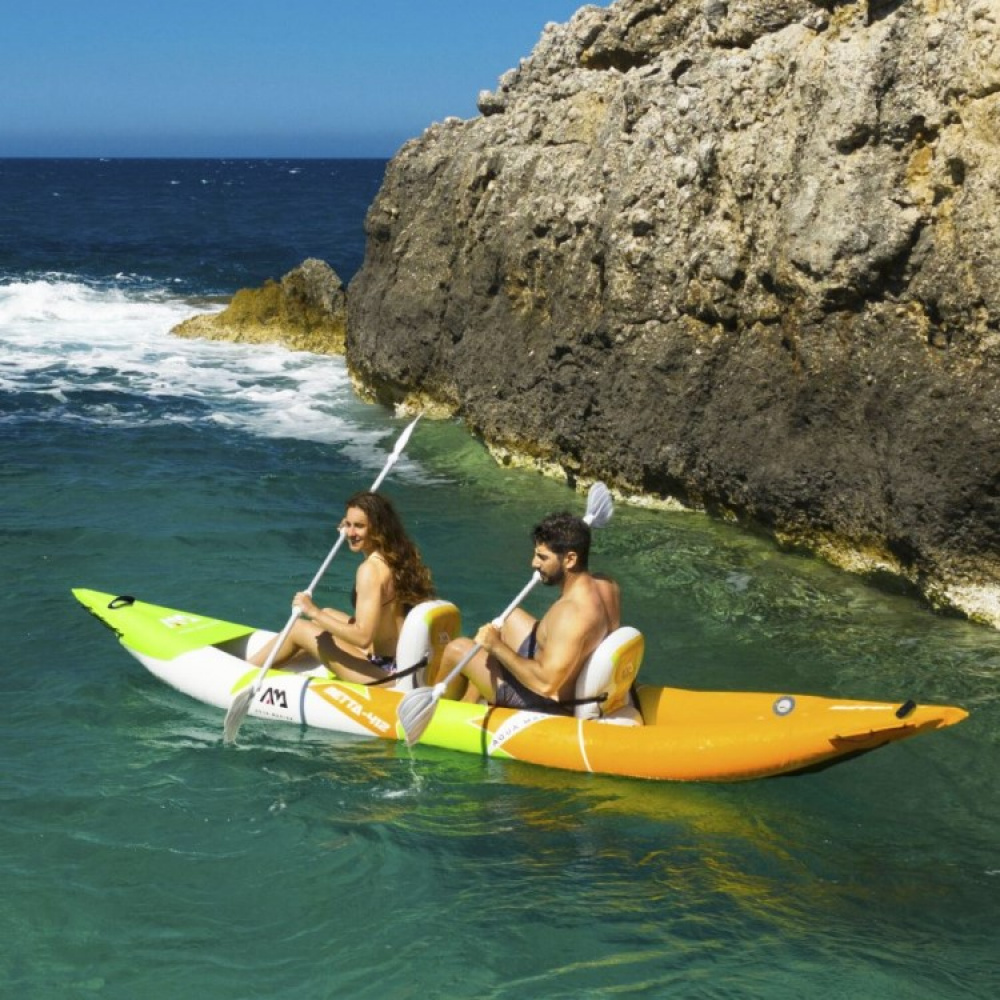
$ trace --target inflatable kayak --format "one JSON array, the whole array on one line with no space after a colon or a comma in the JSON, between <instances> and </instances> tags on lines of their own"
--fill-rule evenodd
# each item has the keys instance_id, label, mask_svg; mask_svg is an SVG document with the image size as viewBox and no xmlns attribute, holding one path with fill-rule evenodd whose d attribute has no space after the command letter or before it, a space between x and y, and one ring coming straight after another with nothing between
<instances>
[{"instance_id":1,"label":"inflatable kayak","mask_svg":"<svg viewBox=\"0 0 1000 1000\"><path fill-rule=\"evenodd\" d=\"M512 759L555 768L661 780L734 781L810 770L925 732L956 724L968 716L960 707L840 699L797 694L690 690L633 683L643 651L636 630L619 630L628 634L599 672L605 680L587 682L613 691L591 698L572 718L441 699L419 743L490 757ZM402 666L408 657L416 664L392 685L357 685L334 679L316 662L268 672L249 709L251 717L393 740L405 738L397 713L407 689L432 682L442 648L461 629L457 607L435 600L413 610L406 620L396 657ZM84 607L117 634L122 645L152 673L182 693L224 710L260 673L244 659L275 633L92 590L76 589L73 593Z\"/></svg>"}]
</instances>

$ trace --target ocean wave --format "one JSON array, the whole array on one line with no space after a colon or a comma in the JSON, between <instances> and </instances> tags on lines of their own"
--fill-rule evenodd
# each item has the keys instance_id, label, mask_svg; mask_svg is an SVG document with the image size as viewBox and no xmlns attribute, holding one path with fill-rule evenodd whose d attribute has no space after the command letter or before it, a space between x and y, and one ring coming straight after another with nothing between
<instances>
[{"instance_id":1,"label":"ocean wave","mask_svg":"<svg viewBox=\"0 0 1000 1000\"><path fill-rule=\"evenodd\" d=\"M134 426L190 424L222 426L261 437L339 443L372 461L372 447L392 431L361 416L361 404L354 398L343 359L290 351L278 346L243 345L177 338L169 332L184 319L206 308L172 295L162 284L127 275L116 282L95 282L55 273L29 276L0 285L0 424L46 421Z\"/></svg>"},{"instance_id":2,"label":"ocean wave","mask_svg":"<svg viewBox=\"0 0 1000 1000\"><path fill-rule=\"evenodd\" d=\"M33 324L61 323L71 325L91 325L98 331L110 324L140 320L147 321L155 318L148 311L149 306L160 306L163 320L168 321L179 315L183 318L192 312L191 306L180 299L160 282L137 275L117 274L113 280L96 281L58 272L48 272L0 281L0 337L22 339L31 335Z\"/></svg>"}]
</instances>

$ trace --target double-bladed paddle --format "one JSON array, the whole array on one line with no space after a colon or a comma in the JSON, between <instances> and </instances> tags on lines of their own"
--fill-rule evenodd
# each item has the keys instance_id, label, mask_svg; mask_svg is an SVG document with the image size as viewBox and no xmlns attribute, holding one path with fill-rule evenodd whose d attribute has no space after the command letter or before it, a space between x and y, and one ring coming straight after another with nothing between
<instances>
[{"instance_id":1,"label":"double-bladed paddle","mask_svg":"<svg viewBox=\"0 0 1000 1000\"><path fill-rule=\"evenodd\" d=\"M224 743L229 744L234 743L239 730L249 711L250 707L270 668L277 652L284 642L301 612L294 607L292 613L274 644L266 660L252 684L235 696L227 712L224 723ZM419 414L400 435L382 470L370 488L370 492L376 492L401 455L415 426L420 418ZM346 535L345 528L340 528L337 539L305 592L311 595L342 545Z\"/></svg>"},{"instance_id":2,"label":"double-bladed paddle","mask_svg":"<svg viewBox=\"0 0 1000 1000\"><path fill-rule=\"evenodd\" d=\"M404 732L408 747L418 742L432 718L438 703L449 685L482 647L476 642L445 678L430 688L421 688L408 692L401 701L397 711L397 718ZM583 520L592 527L599 528L607 524L613 514L614 506L611 494L603 483L598 482L593 484L588 494L587 508ZM536 570L528 583L493 623L498 629L540 580Z\"/></svg>"}]
</instances>

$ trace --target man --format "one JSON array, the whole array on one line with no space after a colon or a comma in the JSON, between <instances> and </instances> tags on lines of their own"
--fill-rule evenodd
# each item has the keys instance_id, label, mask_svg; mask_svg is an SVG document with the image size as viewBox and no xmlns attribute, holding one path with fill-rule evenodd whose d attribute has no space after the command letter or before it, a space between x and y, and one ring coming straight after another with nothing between
<instances>
[{"instance_id":1,"label":"man","mask_svg":"<svg viewBox=\"0 0 1000 1000\"><path fill-rule=\"evenodd\" d=\"M498 706L569 715L573 715L573 705L560 703L573 700L577 675L602 640L620 624L620 589L612 579L588 572L591 529L584 520L566 512L546 517L533 531L534 551L532 565L545 585L559 587L559 597L539 621L521 609L514 610L500 630L489 624L482 627L474 639L482 648L462 671L471 683L466 697L476 698L477 693ZM469 651L471 640L464 638L452 641L445 651L443 665L450 669Z\"/></svg>"}]
</instances>

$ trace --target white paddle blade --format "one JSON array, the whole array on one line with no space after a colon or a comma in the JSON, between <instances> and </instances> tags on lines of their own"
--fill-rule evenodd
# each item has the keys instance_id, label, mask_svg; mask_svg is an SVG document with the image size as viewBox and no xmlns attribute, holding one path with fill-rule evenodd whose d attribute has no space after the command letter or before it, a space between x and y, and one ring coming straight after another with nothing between
<instances>
[{"instance_id":1,"label":"white paddle blade","mask_svg":"<svg viewBox=\"0 0 1000 1000\"><path fill-rule=\"evenodd\" d=\"M440 695L438 687L416 689L407 693L403 698L397 710L397 718L404 732L407 746L411 747L420 740L434 714Z\"/></svg>"},{"instance_id":2,"label":"white paddle blade","mask_svg":"<svg viewBox=\"0 0 1000 1000\"><path fill-rule=\"evenodd\" d=\"M251 685L235 696L227 712L224 723L224 743L230 745L234 743L237 735L242 724L249 712L256 690L254 685Z\"/></svg>"},{"instance_id":3,"label":"white paddle blade","mask_svg":"<svg viewBox=\"0 0 1000 1000\"><path fill-rule=\"evenodd\" d=\"M392 457L397 458L402 454L416 425L423 414L419 413L404 430L399 436L393 450Z\"/></svg>"},{"instance_id":4,"label":"white paddle blade","mask_svg":"<svg viewBox=\"0 0 1000 1000\"><path fill-rule=\"evenodd\" d=\"M398 437L395 447L389 456L384 467L370 489L370 492L377 492L382 483L401 455L414 429L423 414L418 414Z\"/></svg>"},{"instance_id":5,"label":"white paddle blade","mask_svg":"<svg viewBox=\"0 0 1000 1000\"><path fill-rule=\"evenodd\" d=\"M588 494L587 509L583 519L592 527L600 528L607 524L614 512L614 503L609 490L603 482L595 482L591 487Z\"/></svg>"},{"instance_id":6,"label":"white paddle blade","mask_svg":"<svg viewBox=\"0 0 1000 1000\"><path fill-rule=\"evenodd\" d=\"M274 661L277 652L289 634L300 613L299 608L293 607L291 615L272 647L263 665L258 672L253 682L236 696L230 706L224 722L224 744L232 745L235 741L241 726L248 714L252 703ZM310 594L318 579L318 574L310 588ZM327 560L334 555L338 546L335 546ZM342 531L337 543L341 542L344 536Z\"/></svg>"}]
</instances>

